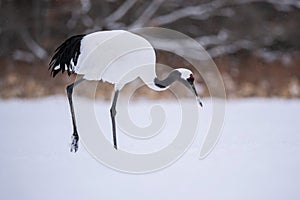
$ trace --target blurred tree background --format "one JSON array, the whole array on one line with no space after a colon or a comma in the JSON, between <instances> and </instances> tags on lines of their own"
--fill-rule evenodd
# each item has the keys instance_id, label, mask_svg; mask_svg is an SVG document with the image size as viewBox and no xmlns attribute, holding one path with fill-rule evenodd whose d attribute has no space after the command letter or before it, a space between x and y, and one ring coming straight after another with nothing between
<instances>
[{"instance_id":1,"label":"blurred tree background","mask_svg":"<svg viewBox=\"0 0 300 200\"><path fill-rule=\"evenodd\" d=\"M64 92L64 86L71 82L75 77L60 76L52 80L47 69L48 62L56 47L68 37L75 34L88 33L101 30L124 29L129 29L149 26L170 28L186 34L196 40L205 47L214 60L222 74L227 92L229 97L250 97L254 96L267 97L279 96L296 98L300 97L300 60L299 56L300 44L300 0L158 0L148 1L128 0L124 1L116 0L104 0L100 1L80 0L0 0L0 97L4 98L17 97L40 97ZM158 61L173 60L175 68L181 64L177 59L172 59L172 55L163 54L158 52ZM106 91L112 86L106 86L99 95L109 96ZM209 95L204 88L201 95Z\"/></svg>"}]
</instances>

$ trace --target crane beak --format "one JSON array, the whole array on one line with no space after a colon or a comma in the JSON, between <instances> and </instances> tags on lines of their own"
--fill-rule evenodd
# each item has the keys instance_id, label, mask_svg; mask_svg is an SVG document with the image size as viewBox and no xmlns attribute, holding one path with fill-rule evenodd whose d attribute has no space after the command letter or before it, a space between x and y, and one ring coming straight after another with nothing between
<instances>
[{"instance_id":1,"label":"crane beak","mask_svg":"<svg viewBox=\"0 0 300 200\"><path fill-rule=\"evenodd\" d=\"M195 84L191 84L192 91L193 91L196 97L196 99L201 107L203 107L203 105L200 99L200 97L199 97L194 85Z\"/></svg>"},{"instance_id":2,"label":"crane beak","mask_svg":"<svg viewBox=\"0 0 300 200\"><path fill-rule=\"evenodd\" d=\"M193 82L188 81L184 79L180 79L181 84L182 83L194 93L196 97L196 99L200 106L203 107L203 105L200 99L200 97L199 97L195 87L193 83Z\"/></svg>"}]
</instances>

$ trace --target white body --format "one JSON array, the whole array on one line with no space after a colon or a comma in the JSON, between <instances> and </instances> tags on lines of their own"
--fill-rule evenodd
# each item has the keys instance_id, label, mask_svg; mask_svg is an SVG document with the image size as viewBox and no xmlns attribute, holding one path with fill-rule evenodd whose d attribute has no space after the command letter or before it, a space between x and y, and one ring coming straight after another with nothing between
<instances>
[{"instance_id":1,"label":"white body","mask_svg":"<svg viewBox=\"0 0 300 200\"><path fill-rule=\"evenodd\" d=\"M116 31L105 31L97 32L86 35L77 35L69 38L56 49L55 53L50 62L51 73L54 78L57 73L67 71L69 75L76 73L84 76L79 80L66 87L72 116L73 130L73 138L70 150L76 152L78 148L78 142L79 136L77 132L74 108L72 101L72 96L73 88L84 79L89 80L99 80L106 81L115 85L115 92L110 110L112 123L114 149L117 149L116 126L115 120L116 112L116 105L119 92L123 86L137 78L139 78L149 87L154 90L158 91L167 89L174 81L181 81L187 87L194 92L201 106L202 105L193 84L194 79L191 71L186 69L178 69L174 70L163 80L157 79L155 71L156 67L156 57L155 52L152 46L147 40L142 37L127 31L118 30Z\"/></svg>"},{"instance_id":2,"label":"white body","mask_svg":"<svg viewBox=\"0 0 300 200\"><path fill-rule=\"evenodd\" d=\"M97 32L84 36L81 42L80 53L77 64L74 70L78 74L84 75L83 78L89 80L102 80L114 84L116 88L120 90L125 84L139 77L151 88L157 90L158 88L153 86L153 81L156 76L155 69L156 57L154 49L148 41L140 36L123 30L117 30L113 31L105 31Z\"/></svg>"}]
</instances>

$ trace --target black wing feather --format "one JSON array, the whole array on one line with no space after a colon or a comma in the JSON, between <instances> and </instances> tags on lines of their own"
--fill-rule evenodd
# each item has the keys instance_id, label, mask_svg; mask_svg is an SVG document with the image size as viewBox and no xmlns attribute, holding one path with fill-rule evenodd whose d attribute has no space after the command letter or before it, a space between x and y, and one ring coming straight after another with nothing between
<instances>
[{"instance_id":1,"label":"black wing feather","mask_svg":"<svg viewBox=\"0 0 300 200\"><path fill-rule=\"evenodd\" d=\"M67 72L69 76L74 72L73 65L72 67L71 61L72 59L75 67L77 64L78 58L80 54L80 50L81 42L82 38L86 35L83 34L81 35L76 35L69 38L58 47L55 51L55 53L51 60L49 64L49 69L51 69L51 75L54 77L61 71L63 74L65 70L65 66L67 66ZM56 66L60 66L57 69Z\"/></svg>"}]
</instances>

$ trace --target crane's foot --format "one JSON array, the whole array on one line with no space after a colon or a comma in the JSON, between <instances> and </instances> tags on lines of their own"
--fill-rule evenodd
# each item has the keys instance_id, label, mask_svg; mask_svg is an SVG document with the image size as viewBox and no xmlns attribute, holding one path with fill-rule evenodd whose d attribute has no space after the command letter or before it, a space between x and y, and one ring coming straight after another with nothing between
<instances>
[{"instance_id":1,"label":"crane's foot","mask_svg":"<svg viewBox=\"0 0 300 200\"><path fill-rule=\"evenodd\" d=\"M76 153L78 149L78 143L79 137L77 132L74 132L72 136L72 140L71 147L70 151Z\"/></svg>"}]
</instances>

